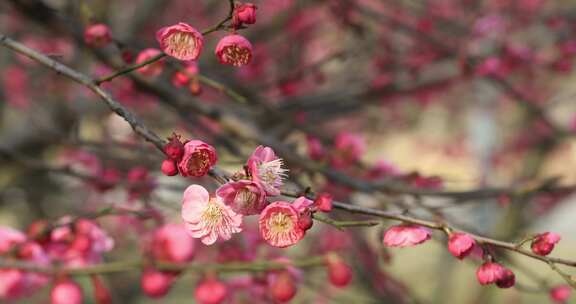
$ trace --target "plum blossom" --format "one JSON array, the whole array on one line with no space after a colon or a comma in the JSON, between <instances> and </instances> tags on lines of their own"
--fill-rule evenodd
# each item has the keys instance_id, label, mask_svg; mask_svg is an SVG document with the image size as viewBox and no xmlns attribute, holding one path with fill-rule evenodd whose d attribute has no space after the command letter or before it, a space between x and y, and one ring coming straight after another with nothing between
<instances>
[{"instance_id":1,"label":"plum blossom","mask_svg":"<svg viewBox=\"0 0 576 304\"><path fill-rule=\"evenodd\" d=\"M182 225L174 224L167 224L162 226L154 231L150 245L151 252L153 257L158 260L161 261L177 263L184 263L192 260L196 251L196 247L194 239L190 237L186 229Z\"/></svg>"},{"instance_id":2,"label":"plum blossom","mask_svg":"<svg viewBox=\"0 0 576 304\"><path fill-rule=\"evenodd\" d=\"M210 278L210 277L201 281L196 287L194 295L197 302L201 304L218 304L223 302L226 298L228 294L228 289L226 285L220 281L215 278Z\"/></svg>"},{"instance_id":3,"label":"plum blossom","mask_svg":"<svg viewBox=\"0 0 576 304\"><path fill-rule=\"evenodd\" d=\"M211 197L206 189L199 185L191 185L186 189L184 193L182 210L181 214L188 232L192 237L201 239L202 243L209 245L214 244L218 238L226 240L231 238L232 234L241 232L242 215L234 212L231 207L225 204L220 197L216 196Z\"/></svg>"},{"instance_id":4,"label":"plum blossom","mask_svg":"<svg viewBox=\"0 0 576 304\"><path fill-rule=\"evenodd\" d=\"M561 285L553 288L549 291L549 295L552 300L553 301L560 304L565 303L570 297L572 290L570 286L566 285Z\"/></svg>"},{"instance_id":5,"label":"plum blossom","mask_svg":"<svg viewBox=\"0 0 576 304\"><path fill-rule=\"evenodd\" d=\"M168 55L180 60L197 60L203 48L203 36L198 30L186 23L180 22L178 24L166 27L164 27L157 31L156 38L162 50Z\"/></svg>"},{"instance_id":6,"label":"plum blossom","mask_svg":"<svg viewBox=\"0 0 576 304\"><path fill-rule=\"evenodd\" d=\"M481 285L486 285L495 283L501 280L505 277L505 268L501 265L497 263L491 262L486 262L480 266L477 271L476 274L478 281Z\"/></svg>"},{"instance_id":7,"label":"plum blossom","mask_svg":"<svg viewBox=\"0 0 576 304\"><path fill-rule=\"evenodd\" d=\"M83 293L81 288L76 282L66 279L55 284L50 293L51 304L79 304L83 303Z\"/></svg>"},{"instance_id":8,"label":"plum blossom","mask_svg":"<svg viewBox=\"0 0 576 304\"><path fill-rule=\"evenodd\" d=\"M143 66L137 69L139 73L145 76L151 77L155 77L161 74L163 69L163 63L162 59L157 61ZM136 58L135 64L141 64L149 60L162 54L160 50L153 48L148 48L141 51Z\"/></svg>"},{"instance_id":9,"label":"plum blossom","mask_svg":"<svg viewBox=\"0 0 576 304\"><path fill-rule=\"evenodd\" d=\"M105 46L112 41L112 36L109 27L105 24L98 23L100 24L93 24L89 26L85 29L84 36L84 40L87 45L91 47L100 48Z\"/></svg>"},{"instance_id":10,"label":"plum blossom","mask_svg":"<svg viewBox=\"0 0 576 304\"><path fill-rule=\"evenodd\" d=\"M265 199L266 197L266 193L260 184L249 180L240 180L227 183L216 190L216 195L222 198L225 204L232 207L235 212L244 215L250 215L259 214L265 207L267 203Z\"/></svg>"},{"instance_id":11,"label":"plum blossom","mask_svg":"<svg viewBox=\"0 0 576 304\"><path fill-rule=\"evenodd\" d=\"M238 28L244 24L252 24L256 23L256 14L257 6L251 3L242 3L236 5L234 9L233 15L232 24L234 28Z\"/></svg>"},{"instance_id":12,"label":"plum blossom","mask_svg":"<svg viewBox=\"0 0 576 304\"><path fill-rule=\"evenodd\" d=\"M279 188L283 185L283 181L286 176L288 170L283 167L283 160L277 156L270 147L258 146L247 161L247 165L251 174L252 180L261 184L268 195L276 196L280 194Z\"/></svg>"},{"instance_id":13,"label":"plum blossom","mask_svg":"<svg viewBox=\"0 0 576 304\"><path fill-rule=\"evenodd\" d=\"M361 156L365 153L366 147L365 143L362 137L358 135L352 133L346 132L340 132L336 137L334 142L334 146L335 152L331 159L331 163L334 167L339 168L344 168L350 165L359 160Z\"/></svg>"},{"instance_id":14,"label":"plum blossom","mask_svg":"<svg viewBox=\"0 0 576 304\"><path fill-rule=\"evenodd\" d=\"M394 247L407 247L417 245L423 243L431 238L431 234L430 230L426 228L421 226L405 224L406 225L401 225L393 226L387 229L384 234L383 242L385 246Z\"/></svg>"},{"instance_id":15,"label":"plum blossom","mask_svg":"<svg viewBox=\"0 0 576 304\"><path fill-rule=\"evenodd\" d=\"M159 271L154 269L147 269L143 272L140 283L142 290L148 297L155 298L159 298L165 296L168 292L172 285L175 279L175 274L168 272Z\"/></svg>"},{"instance_id":16,"label":"plum blossom","mask_svg":"<svg viewBox=\"0 0 576 304\"><path fill-rule=\"evenodd\" d=\"M190 140L184 144L184 152L182 158L178 163L178 167L182 176L189 177L187 176L200 177L206 175L211 168L217 163L217 157L216 150L211 146L199 140Z\"/></svg>"},{"instance_id":17,"label":"plum blossom","mask_svg":"<svg viewBox=\"0 0 576 304\"><path fill-rule=\"evenodd\" d=\"M459 259L461 259L469 255L473 250L476 243L474 239L469 235L465 233L457 233L450 234L448 241L448 249L451 254Z\"/></svg>"},{"instance_id":18,"label":"plum blossom","mask_svg":"<svg viewBox=\"0 0 576 304\"><path fill-rule=\"evenodd\" d=\"M249 64L252 59L252 45L245 37L236 34L232 34L224 37L218 43L216 47L215 53L219 60L223 64L227 64L232 65L237 67Z\"/></svg>"},{"instance_id":19,"label":"plum blossom","mask_svg":"<svg viewBox=\"0 0 576 304\"><path fill-rule=\"evenodd\" d=\"M282 201L277 201L267 206L262 212L260 216L259 223L260 232L263 239L271 245L279 248L287 247L293 245L302 239L305 231L299 226L299 212L290 203Z\"/></svg>"}]
</instances>

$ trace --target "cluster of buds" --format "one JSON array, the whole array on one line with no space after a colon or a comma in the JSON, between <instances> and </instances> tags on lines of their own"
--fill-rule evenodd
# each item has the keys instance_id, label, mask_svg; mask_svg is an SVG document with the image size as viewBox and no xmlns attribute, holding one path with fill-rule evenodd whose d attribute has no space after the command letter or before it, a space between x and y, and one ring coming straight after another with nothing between
<instances>
[{"instance_id":1,"label":"cluster of buds","mask_svg":"<svg viewBox=\"0 0 576 304\"><path fill-rule=\"evenodd\" d=\"M162 173L168 176L173 176L179 173L185 177L200 177L206 175L209 171L217 162L217 157L215 149L211 146L199 140L188 140L181 142L180 135L174 134L169 140L169 141L164 147L164 152L167 157L162 163L161 168Z\"/></svg>"}]
</instances>

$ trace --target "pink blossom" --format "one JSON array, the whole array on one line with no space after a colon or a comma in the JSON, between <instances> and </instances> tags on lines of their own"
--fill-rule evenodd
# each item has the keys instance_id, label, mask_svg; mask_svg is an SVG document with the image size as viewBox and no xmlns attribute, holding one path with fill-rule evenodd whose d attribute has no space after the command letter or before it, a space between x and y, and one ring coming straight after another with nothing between
<instances>
[{"instance_id":1,"label":"pink blossom","mask_svg":"<svg viewBox=\"0 0 576 304\"><path fill-rule=\"evenodd\" d=\"M78 284L73 281L66 279L66 280L58 282L52 289L50 293L51 304L79 304L83 303L83 294L82 290Z\"/></svg>"},{"instance_id":2,"label":"pink blossom","mask_svg":"<svg viewBox=\"0 0 576 304\"><path fill-rule=\"evenodd\" d=\"M252 24L256 23L256 12L257 6L251 3L242 3L236 5L233 14L232 24L234 28L238 28L244 24Z\"/></svg>"},{"instance_id":3,"label":"pink blossom","mask_svg":"<svg viewBox=\"0 0 576 304\"><path fill-rule=\"evenodd\" d=\"M234 212L231 207L226 205L219 196L211 197L206 189L199 185L191 185L185 191L183 196L182 217L185 222L185 226L192 237L201 239L202 243L209 245L214 244L219 237L226 241L231 238L232 234L241 232L242 215Z\"/></svg>"},{"instance_id":4,"label":"pink blossom","mask_svg":"<svg viewBox=\"0 0 576 304\"><path fill-rule=\"evenodd\" d=\"M153 190L155 186L155 182L152 176L150 176L149 170L145 167L141 166L137 166L130 169L127 174L129 197L133 199L148 195Z\"/></svg>"},{"instance_id":5,"label":"pink blossom","mask_svg":"<svg viewBox=\"0 0 576 304\"><path fill-rule=\"evenodd\" d=\"M168 143L164 145L163 150L167 157L175 161L180 161L184 153L184 145L181 141L181 136L175 133L174 132L172 136L168 138L169 142Z\"/></svg>"},{"instance_id":6,"label":"pink blossom","mask_svg":"<svg viewBox=\"0 0 576 304\"><path fill-rule=\"evenodd\" d=\"M324 158L326 153L326 152L321 142L318 138L311 136L307 136L307 143L308 155L311 159L316 160L320 160Z\"/></svg>"},{"instance_id":7,"label":"pink blossom","mask_svg":"<svg viewBox=\"0 0 576 304\"><path fill-rule=\"evenodd\" d=\"M155 298L159 298L164 296L167 294L175 279L175 275L172 273L159 271L152 269L148 269L143 272L140 283L142 290L148 297Z\"/></svg>"},{"instance_id":8,"label":"pink blossom","mask_svg":"<svg viewBox=\"0 0 576 304\"><path fill-rule=\"evenodd\" d=\"M157 31L156 38L162 50L168 55L180 60L197 60L203 48L203 37L201 33L193 27L180 21L178 24L166 27L164 27Z\"/></svg>"},{"instance_id":9,"label":"pink blossom","mask_svg":"<svg viewBox=\"0 0 576 304\"><path fill-rule=\"evenodd\" d=\"M476 243L474 239L470 235L463 233L454 233L449 236L448 243L448 249L452 255L460 259L461 259L469 255L472 251Z\"/></svg>"},{"instance_id":10,"label":"pink blossom","mask_svg":"<svg viewBox=\"0 0 576 304\"><path fill-rule=\"evenodd\" d=\"M277 157L273 150L270 147L258 146L247 161L247 165L251 174L252 179L256 182L260 183L264 188L267 194L273 196L281 194L279 189L283 184L283 180L287 175L287 169L283 168L283 160Z\"/></svg>"},{"instance_id":11,"label":"pink blossom","mask_svg":"<svg viewBox=\"0 0 576 304\"><path fill-rule=\"evenodd\" d=\"M29 91L30 77L24 68L16 65L12 65L10 66L4 67L0 75L1 82L0 84L6 89L2 90L5 95L5 101L12 106L19 109L27 109L30 105Z\"/></svg>"},{"instance_id":12,"label":"pink blossom","mask_svg":"<svg viewBox=\"0 0 576 304\"><path fill-rule=\"evenodd\" d=\"M193 259L195 252L195 242L189 235L186 229L182 225L172 224L169 224L162 226L154 231L150 245L152 254L156 260L175 263L183 263L191 261Z\"/></svg>"},{"instance_id":13,"label":"pink blossom","mask_svg":"<svg viewBox=\"0 0 576 304\"><path fill-rule=\"evenodd\" d=\"M313 201L303 196L299 197L293 201L292 206L299 214L309 211L310 207L314 205Z\"/></svg>"},{"instance_id":14,"label":"pink blossom","mask_svg":"<svg viewBox=\"0 0 576 304\"><path fill-rule=\"evenodd\" d=\"M48 253L53 259L63 261L67 266L74 267L80 267L100 262L103 254L111 250L114 246L114 242L96 223L91 220L85 219L80 219L73 223L69 223L70 218L64 218L60 221L61 226L52 230L50 236L50 242L47 246Z\"/></svg>"},{"instance_id":15,"label":"pink blossom","mask_svg":"<svg viewBox=\"0 0 576 304\"><path fill-rule=\"evenodd\" d=\"M25 277L24 273L20 270L14 269L0 269L0 299L5 300L15 299L22 296L22 290L25 283Z\"/></svg>"},{"instance_id":16,"label":"pink blossom","mask_svg":"<svg viewBox=\"0 0 576 304\"><path fill-rule=\"evenodd\" d=\"M362 137L358 135L347 132L340 132L336 137L334 143L335 152L331 159L331 163L334 167L339 168L344 168L354 163L359 160L361 156L365 153L366 148L365 143Z\"/></svg>"},{"instance_id":17,"label":"pink blossom","mask_svg":"<svg viewBox=\"0 0 576 304\"><path fill-rule=\"evenodd\" d=\"M276 302L281 303L285 303L290 301L296 294L297 290L294 278L288 271L283 271L278 274L273 276L269 280L269 291L272 297Z\"/></svg>"},{"instance_id":18,"label":"pink blossom","mask_svg":"<svg viewBox=\"0 0 576 304\"><path fill-rule=\"evenodd\" d=\"M555 245L559 242L561 238L558 234L550 232L547 232L540 234L532 241L531 248L534 253L539 255L544 256L548 255L554 249Z\"/></svg>"},{"instance_id":19,"label":"pink blossom","mask_svg":"<svg viewBox=\"0 0 576 304\"><path fill-rule=\"evenodd\" d=\"M282 201L277 201L267 206L262 212L259 219L259 227L262 238L267 241L270 245L281 248L293 245L302 239L304 235L304 230L298 225L299 219L299 213L290 203Z\"/></svg>"},{"instance_id":20,"label":"pink blossom","mask_svg":"<svg viewBox=\"0 0 576 304\"><path fill-rule=\"evenodd\" d=\"M138 72L145 76L151 77L155 77L161 74L163 69L163 60L161 59L154 62L141 67L137 69ZM141 64L157 56L161 55L161 51L157 49L153 48L147 48L140 52L137 57L135 63L137 64Z\"/></svg>"},{"instance_id":21,"label":"pink blossom","mask_svg":"<svg viewBox=\"0 0 576 304\"><path fill-rule=\"evenodd\" d=\"M236 34L232 34L224 37L218 43L216 47L215 53L219 60L223 64L229 64L237 67L249 64L252 59L252 45L245 37Z\"/></svg>"},{"instance_id":22,"label":"pink blossom","mask_svg":"<svg viewBox=\"0 0 576 304\"><path fill-rule=\"evenodd\" d=\"M486 262L480 266L477 271L476 274L478 281L481 285L486 285L495 283L501 280L505 277L505 268L498 263L490 262Z\"/></svg>"},{"instance_id":23,"label":"pink blossom","mask_svg":"<svg viewBox=\"0 0 576 304\"><path fill-rule=\"evenodd\" d=\"M177 165L175 161L170 159L166 159L162 162L161 167L161 171L164 175L169 176L174 176L178 174L179 173Z\"/></svg>"},{"instance_id":24,"label":"pink blossom","mask_svg":"<svg viewBox=\"0 0 576 304\"><path fill-rule=\"evenodd\" d=\"M389 228L385 231L383 241L385 246L394 247L407 247L417 245L423 243L431 238L431 234L430 230L424 227L415 225L407 225L401 225L393 226Z\"/></svg>"},{"instance_id":25,"label":"pink blossom","mask_svg":"<svg viewBox=\"0 0 576 304\"><path fill-rule=\"evenodd\" d=\"M199 73L199 69L198 65L196 61L189 61L191 62L187 62L186 66L184 70L185 71L177 71L174 75L172 79L172 84L177 87L182 87L188 84L192 79L193 81L196 77L195 76Z\"/></svg>"},{"instance_id":26,"label":"pink blossom","mask_svg":"<svg viewBox=\"0 0 576 304\"><path fill-rule=\"evenodd\" d=\"M4 254L10 251L14 245L22 243L26 241L26 235L20 231L9 227L0 227L0 254Z\"/></svg>"},{"instance_id":27,"label":"pink blossom","mask_svg":"<svg viewBox=\"0 0 576 304\"><path fill-rule=\"evenodd\" d=\"M570 298L572 290L570 286L566 285L561 285L553 288L549 291L549 295L552 300L556 303L563 304L561 303L566 303L569 298Z\"/></svg>"},{"instance_id":28,"label":"pink blossom","mask_svg":"<svg viewBox=\"0 0 576 304\"><path fill-rule=\"evenodd\" d=\"M260 184L249 180L230 181L216 190L216 195L222 198L225 204L232 207L235 212L244 215L251 215L258 214L266 207L266 193Z\"/></svg>"},{"instance_id":29,"label":"pink blossom","mask_svg":"<svg viewBox=\"0 0 576 304\"><path fill-rule=\"evenodd\" d=\"M195 300L200 304L217 304L222 303L226 298L228 294L228 290L226 285L220 281L214 278L206 278L198 284L195 290Z\"/></svg>"},{"instance_id":30,"label":"pink blossom","mask_svg":"<svg viewBox=\"0 0 576 304\"><path fill-rule=\"evenodd\" d=\"M338 255L334 254L327 255L327 263L328 277L330 281L334 286L339 287L345 287L351 282L352 278L352 270Z\"/></svg>"},{"instance_id":31,"label":"pink blossom","mask_svg":"<svg viewBox=\"0 0 576 304\"><path fill-rule=\"evenodd\" d=\"M178 166L181 174L186 177L190 176L199 177L206 175L211 168L217 163L217 157L216 150L211 146L199 140L189 140L184 146L184 153L181 160L179 161Z\"/></svg>"},{"instance_id":32,"label":"pink blossom","mask_svg":"<svg viewBox=\"0 0 576 304\"><path fill-rule=\"evenodd\" d=\"M112 36L109 27L105 24L93 24L89 26L85 29L84 36L84 40L87 45L91 47L98 48L104 47L112 41Z\"/></svg>"}]
</instances>

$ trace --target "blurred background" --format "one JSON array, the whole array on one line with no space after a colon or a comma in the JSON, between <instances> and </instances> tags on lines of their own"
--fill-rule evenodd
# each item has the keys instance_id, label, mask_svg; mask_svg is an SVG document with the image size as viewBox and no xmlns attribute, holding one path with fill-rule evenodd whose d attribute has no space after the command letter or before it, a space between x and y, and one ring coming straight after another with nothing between
<instances>
[{"instance_id":1,"label":"blurred background","mask_svg":"<svg viewBox=\"0 0 576 304\"><path fill-rule=\"evenodd\" d=\"M175 59L165 59L162 74L151 78L134 71L101 86L164 139L174 132L214 144L218 152L220 167L231 172L240 170L253 149L260 144L273 147L290 168L288 188L328 192L341 201L369 207L407 212L421 218L443 219L457 227L513 242L536 232L553 231L563 236L552 256L576 259L574 186L576 182L576 92L573 65L576 54L576 3L572 1L533 0L271 0L251 2L257 5L257 22L238 32L253 43L253 61L241 69L220 64L213 51L224 30L206 36L197 74L176 85L174 76L184 65ZM193 182L214 190L217 184L209 178L195 179L162 176L159 168L164 156L135 134L127 123L85 88L6 48L0 50L0 225L23 230L39 219L55 220L66 215L83 214L107 206L152 207L168 222L180 221L181 192ZM199 261L213 261L236 245L247 251L258 250L260 256L300 257L336 249L352 265L355 275L352 285L343 290L329 286L322 270L307 270L293 303L550 303L548 289L565 281L544 263L507 252L497 253L516 274L517 288L501 289L480 286L475 279L478 260L457 261L445 248L445 237L438 233L433 240L414 248L384 249L381 242L383 228L395 223L387 221L382 225L341 231L318 221L303 241L287 250L263 248L239 234L229 243L199 249ZM228 16L229 2L220 0L6 0L0 2L0 33L96 79L132 64L144 48L159 48L154 35L159 28L182 21L204 30ZM115 248L104 256L106 261L129 259L141 252L141 237L155 225L145 220L108 217L97 220L115 241ZM105 276L117 303L146 303L151 300L140 293L138 272ZM190 303L198 273L186 273L178 280L162 303ZM108 24L114 41L101 49L87 46L83 39L84 28L93 23ZM368 193L334 177L333 171L354 180L382 183L382 191ZM229 303L246 303L260 300L240 289ZM46 287L20 303L46 303ZM340 210L329 214L336 219L364 218ZM80 279L87 291L91 281Z\"/></svg>"}]
</instances>

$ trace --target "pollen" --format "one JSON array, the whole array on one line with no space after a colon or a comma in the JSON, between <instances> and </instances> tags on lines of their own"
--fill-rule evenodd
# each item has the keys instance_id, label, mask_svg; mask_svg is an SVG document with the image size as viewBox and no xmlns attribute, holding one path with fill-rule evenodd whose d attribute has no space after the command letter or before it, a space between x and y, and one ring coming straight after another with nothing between
<instances>
[{"instance_id":1,"label":"pollen","mask_svg":"<svg viewBox=\"0 0 576 304\"><path fill-rule=\"evenodd\" d=\"M238 45L232 45L224 48L223 54L226 58L227 62L235 66L240 66L248 64L250 62L252 54L250 49L246 48L239 47Z\"/></svg>"}]
</instances>

